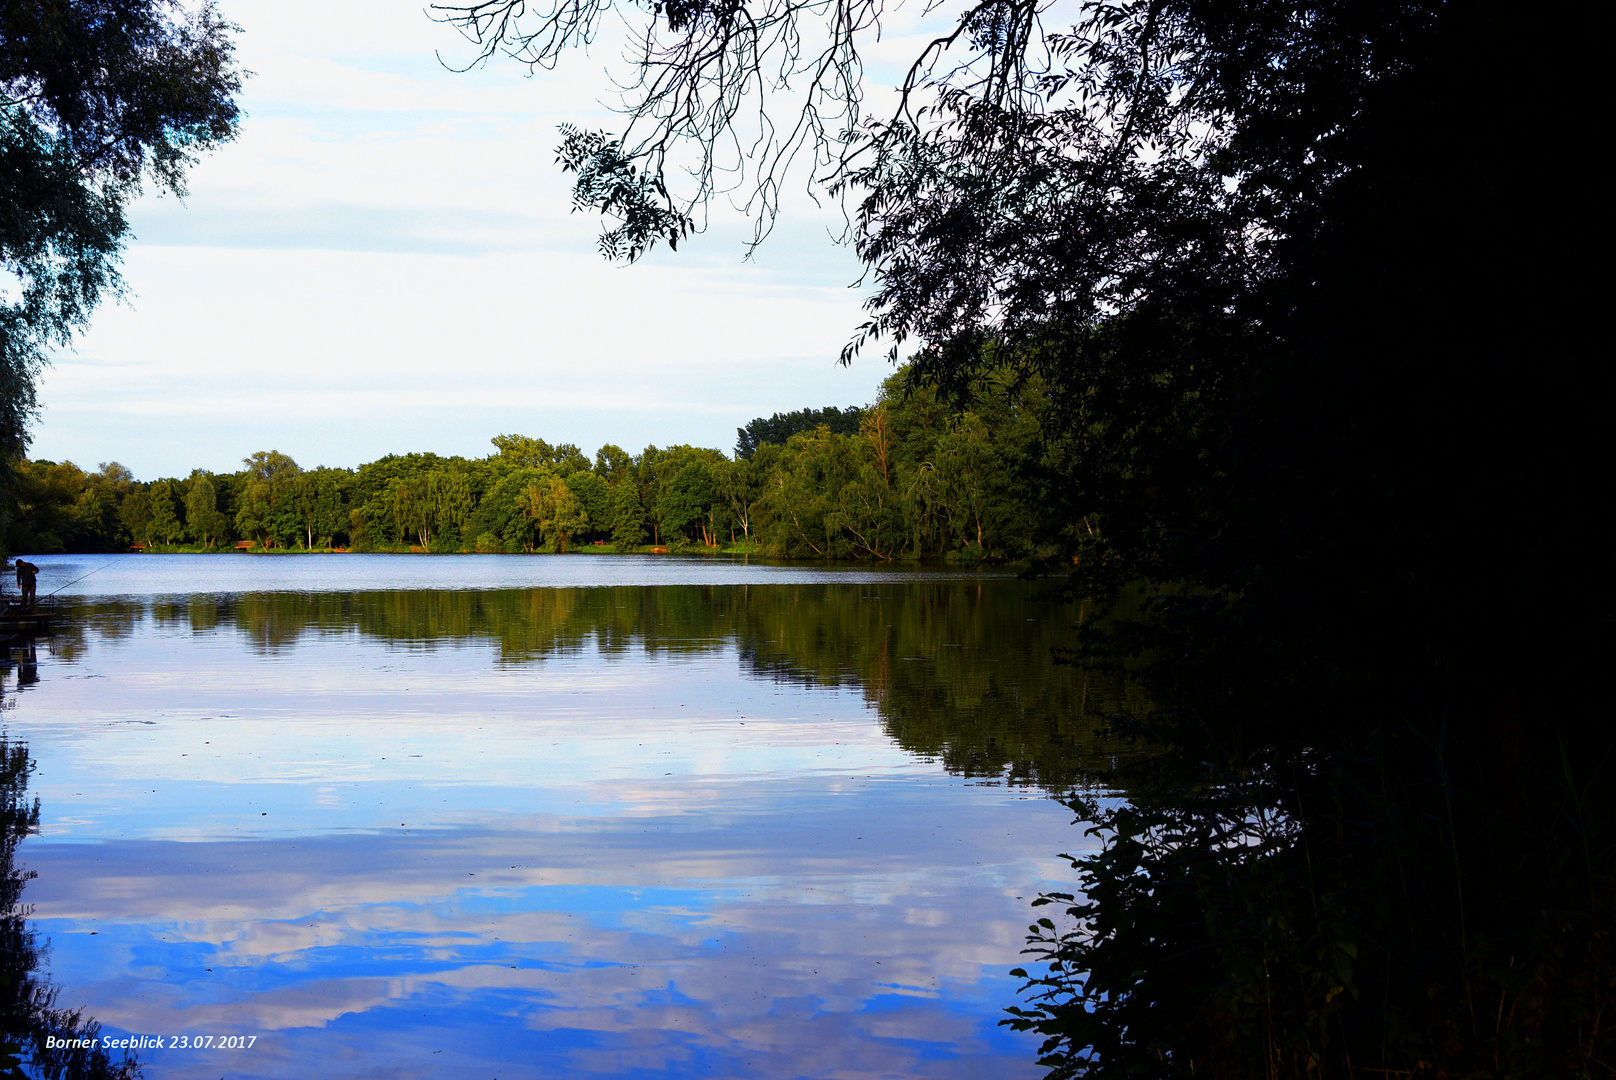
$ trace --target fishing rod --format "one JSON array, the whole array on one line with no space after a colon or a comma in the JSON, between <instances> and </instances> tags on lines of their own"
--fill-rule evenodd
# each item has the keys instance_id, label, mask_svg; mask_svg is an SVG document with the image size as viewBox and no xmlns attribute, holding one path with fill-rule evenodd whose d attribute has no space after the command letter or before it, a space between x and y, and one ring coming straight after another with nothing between
<instances>
[{"instance_id":1,"label":"fishing rod","mask_svg":"<svg viewBox=\"0 0 1616 1080\"><path fill-rule=\"evenodd\" d=\"M59 587L46 595L45 598L49 598L64 589L83 580L94 573L113 564L112 562L108 562L91 570Z\"/></svg>"}]
</instances>

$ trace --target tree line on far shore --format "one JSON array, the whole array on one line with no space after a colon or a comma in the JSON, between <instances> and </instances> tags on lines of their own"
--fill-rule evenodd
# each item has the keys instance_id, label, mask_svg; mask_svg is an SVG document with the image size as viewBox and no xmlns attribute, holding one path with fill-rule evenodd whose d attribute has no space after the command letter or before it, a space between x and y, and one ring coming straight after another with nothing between
<instances>
[{"instance_id":1,"label":"tree line on far shore","mask_svg":"<svg viewBox=\"0 0 1616 1080\"><path fill-rule=\"evenodd\" d=\"M876 402L866 408L802 410L754 420L739 431L736 454L686 445L629 452L607 443L590 459L577 446L520 435L496 435L493 454L480 459L420 453L387 456L356 468L304 468L278 450L254 452L235 473L193 472L143 483L114 461L90 473L71 462L23 461L15 465L4 544L13 553L220 549L475 552L565 552L584 544L632 551L650 545L676 550L743 550L783 557L886 560L945 559L972 562L1025 558L1036 554L1035 524L1027 477L1037 470L1040 387L1006 377L983 379L967 399L947 398L914 380L905 366L886 381Z\"/></svg>"}]
</instances>

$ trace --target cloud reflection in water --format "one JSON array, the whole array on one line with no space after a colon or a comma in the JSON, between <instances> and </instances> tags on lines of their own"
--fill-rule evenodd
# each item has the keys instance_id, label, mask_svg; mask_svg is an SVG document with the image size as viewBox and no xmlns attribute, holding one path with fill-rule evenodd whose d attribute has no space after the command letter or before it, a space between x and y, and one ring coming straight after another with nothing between
<instances>
[{"instance_id":1,"label":"cloud reflection in water","mask_svg":"<svg viewBox=\"0 0 1616 1080\"><path fill-rule=\"evenodd\" d=\"M112 1032L260 1034L252 1051L146 1053L149 1076L327 1076L1039 1076L1032 1041L995 1026L1008 1002L1033 893L1067 879L1057 853L1081 842L1062 807L1023 787L979 785L895 744L864 685L767 676L741 659L756 644L709 635L687 652L601 647L591 639L522 667L499 663L496 645L464 639L422 650L340 629L306 637L268 657L243 636L143 616L41 662L41 681L17 696L7 727L33 744L44 827L24 848L35 925L53 941L52 976Z\"/></svg>"}]
</instances>

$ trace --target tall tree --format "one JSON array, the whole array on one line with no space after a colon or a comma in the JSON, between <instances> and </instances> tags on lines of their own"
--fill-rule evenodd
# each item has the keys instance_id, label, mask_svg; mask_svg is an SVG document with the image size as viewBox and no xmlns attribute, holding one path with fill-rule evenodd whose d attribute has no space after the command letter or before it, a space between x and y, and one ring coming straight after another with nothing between
<instances>
[{"instance_id":1,"label":"tall tree","mask_svg":"<svg viewBox=\"0 0 1616 1080\"><path fill-rule=\"evenodd\" d=\"M633 462L630 455L615 444L608 443L601 446L596 453L593 472L609 483L615 484L632 469Z\"/></svg>"},{"instance_id":2,"label":"tall tree","mask_svg":"<svg viewBox=\"0 0 1616 1080\"><path fill-rule=\"evenodd\" d=\"M401 478L394 478L388 492L388 501L395 530L395 539L401 538L407 541L411 533L415 534L421 545L425 546L430 540L430 524L422 505L418 485Z\"/></svg>"},{"instance_id":3,"label":"tall tree","mask_svg":"<svg viewBox=\"0 0 1616 1080\"><path fill-rule=\"evenodd\" d=\"M207 2L189 12L169 0L38 0L0 5L0 217L0 266L15 283L0 293L0 456L13 457L26 449L28 425L37 406L36 380L51 345L64 345L84 326L102 297L121 288L116 266L129 230L123 209L148 178L160 188L182 195L185 172L199 154L235 136L241 74L233 59L233 28Z\"/></svg>"},{"instance_id":4,"label":"tall tree","mask_svg":"<svg viewBox=\"0 0 1616 1080\"><path fill-rule=\"evenodd\" d=\"M216 491L211 476L199 470L193 476L190 489L186 496L186 525L192 539L206 546L210 546L224 538L225 517L218 512Z\"/></svg>"},{"instance_id":5,"label":"tall tree","mask_svg":"<svg viewBox=\"0 0 1616 1080\"><path fill-rule=\"evenodd\" d=\"M1588 492L1602 490L1609 377L1593 331L1600 304L1586 266L1588 228L1603 217L1602 173L1577 156L1599 129L1602 28L1586 2L1521 11L1501 0L1340 3L1336 0L1110 0L1058 8L1032 0L994 0L941 9L887 116L861 116L860 47L892 27L879 0L742 0L640 8L622 133L565 130L559 157L576 176L574 200L607 214L601 250L627 259L686 238L736 144L758 148L748 165L766 229L783 162L810 146L821 174L857 202L852 236L874 282L870 319L843 357L876 340L916 350L919 375L955 395L998 364L1043 380L1049 400L1034 499L1076 594L1105 597L1143 581L1146 615L1079 638L1083 656L1132 665L1156 706L1128 730L1165 748L1151 766L1159 798L1097 813L1113 840L1081 865L1089 898L1069 905L1076 930L1042 940L1056 966L1023 1021L1048 1037L1046 1061L1063 1075L1134 1076L1400 1073L1588 1075L1611 1055L1609 949L1616 927L1612 789L1596 777L1616 746L1603 715L1611 620L1564 582L1603 567L1606 543ZM543 65L594 34L605 0L543 8L494 0L447 11L484 49ZM831 552L839 540L821 492L846 465L831 439L800 434L775 495L794 542ZM1525 507L1556 528L1510 532L1489 525L1487 506ZM927 498L976 500L945 476Z\"/></svg>"},{"instance_id":6,"label":"tall tree","mask_svg":"<svg viewBox=\"0 0 1616 1080\"><path fill-rule=\"evenodd\" d=\"M349 533L350 528L349 507L345 501L346 485L351 482L351 474L345 470L330 468L317 469L317 487L312 535L321 540L328 546L335 542L337 535Z\"/></svg>"},{"instance_id":7,"label":"tall tree","mask_svg":"<svg viewBox=\"0 0 1616 1080\"><path fill-rule=\"evenodd\" d=\"M152 517L151 503L146 490L134 490L126 493L119 506L119 520L125 531L132 540L145 543L148 539Z\"/></svg>"},{"instance_id":8,"label":"tall tree","mask_svg":"<svg viewBox=\"0 0 1616 1080\"><path fill-rule=\"evenodd\" d=\"M311 473L304 473L293 478L286 486L285 500L295 520L306 551L312 550L315 526L317 490L316 477Z\"/></svg>"},{"instance_id":9,"label":"tall tree","mask_svg":"<svg viewBox=\"0 0 1616 1080\"><path fill-rule=\"evenodd\" d=\"M175 495L173 483L159 480L148 489L150 516L146 538L152 546L176 543L184 536L184 525L177 512L178 501Z\"/></svg>"},{"instance_id":10,"label":"tall tree","mask_svg":"<svg viewBox=\"0 0 1616 1080\"><path fill-rule=\"evenodd\" d=\"M755 457L738 457L734 460L715 464L719 496L727 502L730 520L740 528L743 536L751 538L754 509L764 494L764 483L768 462L759 460Z\"/></svg>"},{"instance_id":11,"label":"tall tree","mask_svg":"<svg viewBox=\"0 0 1616 1080\"><path fill-rule=\"evenodd\" d=\"M662 529L666 536L683 536L693 530L704 545L710 546L715 542L712 533L712 513L715 502L719 497L716 479L711 464L699 458L691 458L681 463L669 479L660 502L662 513Z\"/></svg>"},{"instance_id":12,"label":"tall tree","mask_svg":"<svg viewBox=\"0 0 1616 1080\"><path fill-rule=\"evenodd\" d=\"M539 525L546 536L556 543L562 553L566 552L570 538L586 530L590 524L590 519L582 503L571 490L566 480L558 476L552 478L547 496L542 503L544 513Z\"/></svg>"},{"instance_id":13,"label":"tall tree","mask_svg":"<svg viewBox=\"0 0 1616 1080\"><path fill-rule=\"evenodd\" d=\"M612 500L612 488L597 472L575 472L566 479L567 487L578 500L588 520L587 532L598 533L604 530L609 531L613 519Z\"/></svg>"},{"instance_id":14,"label":"tall tree","mask_svg":"<svg viewBox=\"0 0 1616 1080\"><path fill-rule=\"evenodd\" d=\"M236 517L236 527L240 535L251 537L265 547L276 541L283 543L296 536L301 526L292 494L293 487L302 470L291 457L278 451L259 451L242 460L245 467L242 490Z\"/></svg>"},{"instance_id":15,"label":"tall tree","mask_svg":"<svg viewBox=\"0 0 1616 1080\"><path fill-rule=\"evenodd\" d=\"M643 543L645 539L644 521L645 513L641 503L638 485L630 477L614 486L612 508L612 541L618 551L629 551Z\"/></svg>"},{"instance_id":16,"label":"tall tree","mask_svg":"<svg viewBox=\"0 0 1616 1080\"><path fill-rule=\"evenodd\" d=\"M465 527L474 508L474 501L469 478L459 469L441 468L430 471L425 478L424 502L429 506L434 525L438 529L453 528L457 537Z\"/></svg>"}]
</instances>

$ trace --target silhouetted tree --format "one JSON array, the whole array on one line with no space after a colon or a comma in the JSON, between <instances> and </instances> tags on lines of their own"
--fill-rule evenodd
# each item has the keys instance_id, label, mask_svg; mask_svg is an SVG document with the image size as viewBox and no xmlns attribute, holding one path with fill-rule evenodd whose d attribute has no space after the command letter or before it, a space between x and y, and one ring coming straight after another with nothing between
<instances>
[{"instance_id":1,"label":"silhouetted tree","mask_svg":"<svg viewBox=\"0 0 1616 1080\"><path fill-rule=\"evenodd\" d=\"M842 358L877 340L915 351L916 374L962 402L984 373L1009 369L1041 384L1047 400L1030 499L1076 595L1108 597L1137 581L1154 597L1139 618L1082 634L1080 655L1132 666L1156 707L1118 726L1163 750L1126 809L1093 808L1111 840L1079 869L1087 890L1070 937L1044 926L1034 946L1059 965L1023 1022L1049 1037L1047 1062L1067 1075L1350 1075L1354 1070L1580 1076L1611 1056L1613 900L1612 787L1598 777L1613 748L1602 681L1611 620L1574 585L1606 561L1598 507L1610 382L1592 331L1599 305L1585 264L1599 173L1579 157L1597 122L1598 31L1590 5L1558 3L1524 18L1506 3L1118 0L1061 7L1011 0L941 10L887 117L862 116L860 49L892 25L880 0L743 0L642 8L622 135L564 129L561 163L578 177L573 198L608 215L601 250L626 259L690 233L733 145L757 147L745 177L766 230L784 166L799 149L856 206L852 237L873 281L869 319ZM484 49L542 65L592 34L605 2L541 8L493 0L441 9ZM849 541L824 490L854 484L859 462L828 437L801 434L775 496L794 542L825 553ZM943 455L911 477L912 519L957 532L960 506L987 529L991 489L949 479ZM1490 508L1506 506L1547 527L1500 528ZM953 460L970 457L969 426L954 430Z\"/></svg>"}]
</instances>

